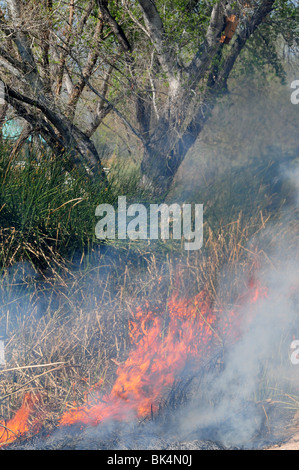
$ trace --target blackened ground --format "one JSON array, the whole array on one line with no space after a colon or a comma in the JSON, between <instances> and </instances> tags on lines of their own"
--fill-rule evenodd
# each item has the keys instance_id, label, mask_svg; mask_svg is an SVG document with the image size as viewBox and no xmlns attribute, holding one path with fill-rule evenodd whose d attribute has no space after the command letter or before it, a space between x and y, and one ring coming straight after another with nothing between
<instances>
[{"instance_id":1,"label":"blackened ground","mask_svg":"<svg viewBox=\"0 0 299 470\"><path fill-rule=\"evenodd\" d=\"M226 448L218 443L208 440L193 440L186 442L171 442L155 433L150 431L142 434L135 432L122 432L119 430L105 432L106 436L103 435L103 429L88 429L82 430L71 428L66 429L59 429L50 436L41 435L26 441L15 443L7 447L6 450L122 450L126 451L133 450L223 450Z\"/></svg>"},{"instance_id":2,"label":"blackened ground","mask_svg":"<svg viewBox=\"0 0 299 470\"><path fill-rule=\"evenodd\" d=\"M200 428L200 422L198 429L188 436L176 436L175 422L171 421L168 430L163 423L160 427L155 420L141 423L112 423L101 424L96 427L87 427L83 428L78 426L62 427L56 429L49 435L49 431L43 431L29 439L20 439L3 449L10 450L122 450L126 451L133 450L227 450L264 449L282 445L292 437L294 419L298 420L298 416L294 418L294 412L269 401L257 404L264 418L261 429L254 435L250 441L239 446L229 445L223 445L218 439L218 427ZM219 423L219 426L227 426L227 423Z\"/></svg>"}]
</instances>

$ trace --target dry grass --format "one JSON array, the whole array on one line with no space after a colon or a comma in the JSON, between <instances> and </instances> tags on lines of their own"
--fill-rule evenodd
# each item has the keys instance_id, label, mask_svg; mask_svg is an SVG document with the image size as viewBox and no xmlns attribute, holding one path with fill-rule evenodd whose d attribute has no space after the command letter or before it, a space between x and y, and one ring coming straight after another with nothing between
<instances>
[{"instance_id":1,"label":"dry grass","mask_svg":"<svg viewBox=\"0 0 299 470\"><path fill-rule=\"evenodd\" d=\"M163 310L171 293L176 290L183 296L192 296L203 289L207 290L215 308L229 307L259 269L265 265L271 266L271 258L267 251L277 239L283 239L289 229L282 221L276 220L275 236L269 238L268 228L272 223L269 210L255 209L245 201L243 205L250 209L251 215L224 213L217 206L217 223L213 223L213 216L205 217L204 246L199 252L185 252L179 243L173 242L114 244L109 247L97 247L94 243L94 208L101 200L92 188L89 201L78 204L82 183L79 179L65 189L65 181L58 178L53 167L53 180L48 181L45 191L45 173L41 170L35 174L29 167L16 182L14 173L6 183L5 198L0 200L0 268L2 273L0 287L0 328L6 332L6 368L0 374L0 414L8 421L21 405L25 393L29 391L40 396L39 406L43 422L47 428L54 427L61 415L73 402L80 403L95 383L107 390L113 385L117 365L125 359L130 347L128 323L138 304L147 301ZM128 194L127 190L117 184L110 195L112 202L117 194ZM134 190L135 184L129 176L122 184ZM243 187L241 183L236 199L241 200ZM210 212L216 197L209 199ZM263 191L257 192L264 200ZM34 183L35 193L31 192Z\"/></svg>"},{"instance_id":2,"label":"dry grass","mask_svg":"<svg viewBox=\"0 0 299 470\"><path fill-rule=\"evenodd\" d=\"M257 239L251 238L251 245L248 244L249 233L252 233L253 224L245 224L241 217L215 234L207 228L205 247L200 253L188 254L176 252L161 257L155 250L139 251L138 246L131 252L112 248L93 265L84 270L78 268L71 273L67 270L56 277L49 278L47 282L35 276L26 265L21 265L14 272L8 271L1 284L2 301L0 311L0 319L6 330L6 370L1 372L0 391L0 414L8 420L19 407L26 391L41 395L39 406L43 416L44 424L48 427L54 426L64 410L74 402L81 403L92 386L100 383L107 390L112 385L116 367L126 356L129 348L128 321L137 304L145 300L164 307L171 292L176 289L183 295L191 295L204 288L208 290L215 306L227 305L234 300L235 293L243 287L265 254L258 246L258 235L266 228L266 222L260 213L254 223ZM228 285L223 283L223 279L228 277L235 280Z\"/></svg>"}]
</instances>

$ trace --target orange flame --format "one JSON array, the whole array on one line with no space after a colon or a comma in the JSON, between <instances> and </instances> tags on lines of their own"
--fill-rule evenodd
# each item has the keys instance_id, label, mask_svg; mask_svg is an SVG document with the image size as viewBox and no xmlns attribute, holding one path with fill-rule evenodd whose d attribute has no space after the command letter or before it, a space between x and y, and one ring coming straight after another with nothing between
<instances>
[{"instance_id":1,"label":"orange flame","mask_svg":"<svg viewBox=\"0 0 299 470\"><path fill-rule=\"evenodd\" d=\"M17 412L13 418L5 424L0 424L0 446L3 444L7 444L12 442L16 439L24 435L29 432L29 430L37 425L36 421L30 425L29 422L29 418L33 415L35 408L37 401L38 403L39 398L31 393L27 393L23 399L23 403L21 407Z\"/></svg>"},{"instance_id":2,"label":"orange flame","mask_svg":"<svg viewBox=\"0 0 299 470\"><path fill-rule=\"evenodd\" d=\"M70 425L76 423L91 424L95 425L104 420L110 419L117 420L123 420L130 417L143 416L156 409L163 390L172 385L175 378L185 366L188 358L199 357L204 348L213 334L211 327L216 318L202 292L194 298L193 302L173 296L168 303L168 319L164 316L150 310L147 304L145 312L140 306L137 310L135 321L130 324L130 336L135 345L125 363L119 366L116 373L117 377L111 392L95 403L86 402L83 406L71 409L63 415L60 421L60 425ZM196 311L200 310L200 314Z\"/></svg>"},{"instance_id":3,"label":"orange flame","mask_svg":"<svg viewBox=\"0 0 299 470\"><path fill-rule=\"evenodd\" d=\"M174 381L190 360L198 364L208 355L216 341L222 341L216 330L217 315L211 307L207 294L203 291L190 300L186 299L181 299L175 294L169 299L165 315L160 315L159 310L152 312L147 304L145 309L137 308L135 321L131 323L130 330L131 338L134 346L125 363L119 366L116 373L117 377L113 387L110 393L92 402L87 400L82 406L72 408L61 417L60 424L64 426L78 423L96 425L105 420L122 420L147 415L151 410L155 411L163 393ZM231 311L226 322L221 327L221 332L224 337L230 336L232 341L238 339L240 319L237 312ZM255 287L250 302L256 302L260 295L262 297L266 294L262 289Z\"/></svg>"},{"instance_id":4,"label":"orange flame","mask_svg":"<svg viewBox=\"0 0 299 470\"><path fill-rule=\"evenodd\" d=\"M238 311L233 310L223 319L212 307L206 292L202 291L193 298L189 299L180 299L176 293L168 300L164 315L159 308L151 309L147 302L143 307L137 308L134 320L130 322L130 336L133 346L126 361L118 366L115 382L110 393L101 394L102 382L98 382L91 391L96 392L96 398L86 398L82 406L74 406L63 414L59 422L60 426L67 426L75 424L84 425L96 425L107 420L121 421L144 416L157 409L163 393L171 386L188 363L192 367L196 367L211 353L214 346L225 338L229 338L234 341L238 339L240 332L241 319ZM23 405L16 415L14 419L7 423L7 429L0 442L10 442L29 431L28 420L34 405L30 397L26 396ZM252 284L249 293L250 297L244 296L240 303L248 302L253 304L260 298L266 296L266 291Z\"/></svg>"}]
</instances>

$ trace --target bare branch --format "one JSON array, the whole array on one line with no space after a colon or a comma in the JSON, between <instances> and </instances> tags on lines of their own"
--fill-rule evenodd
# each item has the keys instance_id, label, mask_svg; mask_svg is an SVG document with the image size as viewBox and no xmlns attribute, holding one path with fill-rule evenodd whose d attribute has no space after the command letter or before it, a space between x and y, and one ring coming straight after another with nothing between
<instances>
[{"instance_id":1,"label":"bare branch","mask_svg":"<svg viewBox=\"0 0 299 470\"><path fill-rule=\"evenodd\" d=\"M72 120L75 114L76 106L79 100L86 85L86 80L89 80L93 72L97 62L99 56L99 52L96 46L95 49L90 51L87 61L86 65L82 71L82 76L79 82L75 86L67 104L68 108L68 117ZM95 31L93 40L95 44L97 43L103 30L103 23L101 19L98 19L97 25Z\"/></svg>"},{"instance_id":2,"label":"bare branch","mask_svg":"<svg viewBox=\"0 0 299 470\"><path fill-rule=\"evenodd\" d=\"M54 111L41 102L36 99L33 99L15 90L10 86L6 84L7 101L14 107L22 111L24 119L31 123L38 122L32 113L28 112L24 104L41 111L42 115L46 117L57 130L60 134L60 138L56 140L62 149L62 153L70 149L73 163L83 170L88 164L92 177L99 177L105 181L106 176L102 168L98 154L93 144L83 131L69 121L66 117L61 115L58 111ZM51 139L52 146L55 143L55 132L43 119L43 130L46 136Z\"/></svg>"},{"instance_id":3,"label":"bare branch","mask_svg":"<svg viewBox=\"0 0 299 470\"><path fill-rule=\"evenodd\" d=\"M263 0L253 13L252 17L250 17L245 21L242 29L236 37L235 41L232 45L230 52L221 68L221 72L219 74L217 82L217 86L222 87L226 82L233 68L235 63L247 41L253 34L258 27L266 17L273 9L274 4L276 0Z\"/></svg>"},{"instance_id":4,"label":"bare branch","mask_svg":"<svg viewBox=\"0 0 299 470\"><path fill-rule=\"evenodd\" d=\"M224 13L223 0L219 0L214 6L212 10L210 22L207 31L205 39L201 45L187 69L188 73L192 79L192 85L197 84L206 73L216 53L221 46L220 39L221 32L224 26Z\"/></svg>"},{"instance_id":5,"label":"bare branch","mask_svg":"<svg viewBox=\"0 0 299 470\"><path fill-rule=\"evenodd\" d=\"M101 12L103 20L108 24L114 33L116 37L117 37L121 47L124 52L128 52L131 50L131 46L126 36L124 31L120 25L111 14L108 8L108 1L106 0L97 0L97 3Z\"/></svg>"},{"instance_id":6,"label":"bare branch","mask_svg":"<svg viewBox=\"0 0 299 470\"><path fill-rule=\"evenodd\" d=\"M57 78L56 93L57 96L60 95L62 87L64 72L66 63L67 55L67 47L62 50L60 58L60 62L58 68ZM66 46L69 46L72 36L73 24L74 18L74 14L75 0L70 0L69 7L69 13L68 26L66 38L64 42Z\"/></svg>"},{"instance_id":7,"label":"bare branch","mask_svg":"<svg viewBox=\"0 0 299 470\"><path fill-rule=\"evenodd\" d=\"M109 110L112 110L124 123L131 131L135 136L145 144L145 140L142 136L137 130L124 116L115 106L114 104L107 99L92 86L88 80L87 79L86 83L90 90L104 102L109 106Z\"/></svg>"},{"instance_id":8,"label":"bare branch","mask_svg":"<svg viewBox=\"0 0 299 470\"><path fill-rule=\"evenodd\" d=\"M7 3L13 22L12 36L24 65L27 69L27 76L28 82L34 91L39 94L44 92L43 84L38 72L36 64L27 35L27 34L23 32L21 28L22 16L22 3L18 0L8 0Z\"/></svg>"},{"instance_id":9,"label":"bare branch","mask_svg":"<svg viewBox=\"0 0 299 470\"><path fill-rule=\"evenodd\" d=\"M94 134L102 122L103 120L113 108L111 103L107 104L106 102L101 99L98 104L93 120L91 124L86 132L86 134L90 137ZM108 90L109 83L109 79L113 70L113 66L110 66L109 70L108 70L104 79L103 87L101 92L102 96L106 98Z\"/></svg>"},{"instance_id":10,"label":"bare branch","mask_svg":"<svg viewBox=\"0 0 299 470\"><path fill-rule=\"evenodd\" d=\"M158 58L164 70L172 81L174 77L174 70L177 69L175 60L173 60L172 47L167 40L162 20L159 14L153 1L151 0L138 0L140 6L142 10L145 23L148 33L155 48L157 52Z\"/></svg>"},{"instance_id":11,"label":"bare branch","mask_svg":"<svg viewBox=\"0 0 299 470\"><path fill-rule=\"evenodd\" d=\"M131 11L129 6L128 5L127 0L121 0L123 5L126 10L128 14L132 20L138 27L140 29L141 29L148 38L151 39L151 37L149 33L145 27L135 18Z\"/></svg>"}]
</instances>

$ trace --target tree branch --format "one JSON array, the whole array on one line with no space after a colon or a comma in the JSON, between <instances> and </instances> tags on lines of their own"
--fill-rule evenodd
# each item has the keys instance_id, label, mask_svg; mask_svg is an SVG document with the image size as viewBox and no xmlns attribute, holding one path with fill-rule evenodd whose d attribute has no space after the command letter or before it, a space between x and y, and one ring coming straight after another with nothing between
<instances>
[{"instance_id":1,"label":"tree branch","mask_svg":"<svg viewBox=\"0 0 299 470\"><path fill-rule=\"evenodd\" d=\"M189 144L191 140L194 143L208 117L214 106L219 93L226 88L228 79L236 61L247 41L258 27L266 16L272 11L275 0L263 0L261 4L256 9L252 17L247 19L244 24L244 28L235 39L228 55L217 71L217 75L213 81L211 86L207 88L205 94L201 98L201 102L198 106L198 110L194 114L188 125L183 137L182 140L186 142L185 145Z\"/></svg>"},{"instance_id":2,"label":"tree branch","mask_svg":"<svg viewBox=\"0 0 299 470\"><path fill-rule=\"evenodd\" d=\"M143 137L135 128L123 115L115 106L114 104L107 99L92 86L88 80L87 79L86 83L90 90L104 102L109 106L109 110L112 110L124 123L139 140L145 145L145 141Z\"/></svg>"},{"instance_id":3,"label":"tree branch","mask_svg":"<svg viewBox=\"0 0 299 470\"><path fill-rule=\"evenodd\" d=\"M192 80L192 87L200 81L204 77L215 55L219 49L222 46L220 42L220 36L224 26L224 9L222 0L219 0L214 6L211 13L211 17L205 38L191 62L187 68L188 73Z\"/></svg>"},{"instance_id":4,"label":"tree branch","mask_svg":"<svg viewBox=\"0 0 299 470\"><path fill-rule=\"evenodd\" d=\"M257 8L253 14L252 17L247 19L244 24L243 28L237 36L231 47L230 53L229 54L222 65L217 81L216 86L218 88L226 85L226 83L233 68L235 63L247 41L253 34L258 27L266 17L273 9L274 4L276 0L263 0L261 4Z\"/></svg>"},{"instance_id":5,"label":"tree branch","mask_svg":"<svg viewBox=\"0 0 299 470\"><path fill-rule=\"evenodd\" d=\"M80 73L81 77L84 81L87 87L107 105L109 112L111 111L115 112L136 137L140 140L145 144L144 138L142 136L137 130L123 115L116 107L115 104L110 101L91 84L89 80L85 77L81 66L78 60L72 55L71 56L74 61L75 61ZM109 64L113 67L115 66L111 64Z\"/></svg>"},{"instance_id":6,"label":"tree branch","mask_svg":"<svg viewBox=\"0 0 299 470\"><path fill-rule=\"evenodd\" d=\"M111 103L107 104L101 99L97 107L94 118L85 134L90 137L94 134L102 122L103 120L109 113L112 109L112 105ZM100 94L106 98L108 90L109 80L111 74L113 69L113 66L111 65L108 70L105 77L104 82L102 89L102 93Z\"/></svg>"},{"instance_id":7,"label":"tree branch","mask_svg":"<svg viewBox=\"0 0 299 470\"><path fill-rule=\"evenodd\" d=\"M63 48L60 58L60 62L58 68L57 78L56 91L56 95L59 96L61 92L66 61L67 57L67 48ZM74 0L70 0L69 9L69 14L68 25L67 36L64 42L67 46L69 46L72 36L73 23L74 19L74 14L75 2Z\"/></svg>"},{"instance_id":8,"label":"tree branch","mask_svg":"<svg viewBox=\"0 0 299 470\"><path fill-rule=\"evenodd\" d=\"M158 60L170 79L173 80L175 70L178 70L177 66L176 61L173 60L173 49L167 40L162 20L156 8L155 4L153 0L137 0L142 10L145 23L148 32L152 42L157 52Z\"/></svg>"},{"instance_id":9,"label":"tree branch","mask_svg":"<svg viewBox=\"0 0 299 470\"><path fill-rule=\"evenodd\" d=\"M31 48L28 38L27 34L21 30L22 16L22 3L18 0L7 0L7 3L11 17L13 21L12 37L16 45L21 58L23 62L27 68L27 73L26 71L28 81L33 90L39 94L44 92L43 83L39 75L37 67Z\"/></svg>"},{"instance_id":10,"label":"tree branch","mask_svg":"<svg viewBox=\"0 0 299 470\"><path fill-rule=\"evenodd\" d=\"M131 46L122 28L111 14L108 8L108 0L97 0L97 3L101 12L103 20L108 24L114 33L118 40L123 51L127 52L131 51Z\"/></svg>"},{"instance_id":11,"label":"tree branch","mask_svg":"<svg viewBox=\"0 0 299 470\"><path fill-rule=\"evenodd\" d=\"M77 104L79 100L86 85L86 80L89 80L93 72L99 56L98 48L95 48L95 50L92 50L88 55L87 63L82 71L82 75L80 80L75 86L67 104L68 108L67 115L69 119L73 120L75 113ZM101 34L103 30L103 23L101 19L98 20L93 39L95 43L98 41Z\"/></svg>"}]
</instances>

